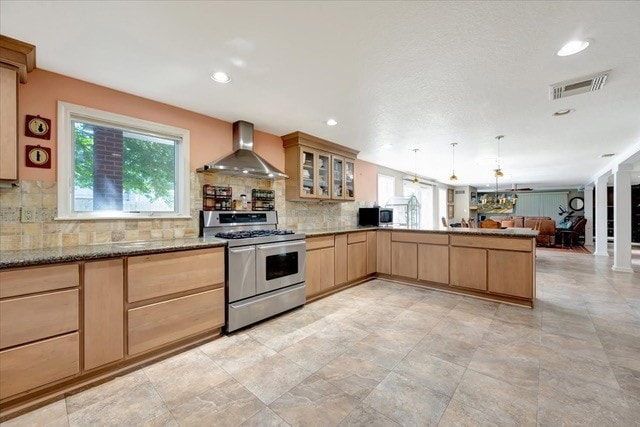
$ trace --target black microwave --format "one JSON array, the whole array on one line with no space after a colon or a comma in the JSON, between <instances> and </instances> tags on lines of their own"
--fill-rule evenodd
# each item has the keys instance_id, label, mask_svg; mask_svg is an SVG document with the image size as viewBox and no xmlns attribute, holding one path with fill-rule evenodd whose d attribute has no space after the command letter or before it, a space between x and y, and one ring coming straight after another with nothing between
<instances>
[{"instance_id":1,"label":"black microwave","mask_svg":"<svg viewBox=\"0 0 640 427\"><path fill-rule=\"evenodd\" d=\"M358 226L378 226L386 224L391 224L393 221L393 210L377 207L372 208L360 208L358 215Z\"/></svg>"}]
</instances>

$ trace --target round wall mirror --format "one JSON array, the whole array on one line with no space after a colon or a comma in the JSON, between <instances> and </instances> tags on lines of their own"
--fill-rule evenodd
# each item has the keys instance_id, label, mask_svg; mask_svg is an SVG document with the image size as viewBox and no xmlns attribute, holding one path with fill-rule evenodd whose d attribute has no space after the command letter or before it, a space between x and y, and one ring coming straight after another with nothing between
<instances>
[{"instance_id":1,"label":"round wall mirror","mask_svg":"<svg viewBox=\"0 0 640 427\"><path fill-rule=\"evenodd\" d=\"M584 206L584 201L582 197L573 197L569 202L569 206L571 210L578 211L583 210Z\"/></svg>"}]
</instances>

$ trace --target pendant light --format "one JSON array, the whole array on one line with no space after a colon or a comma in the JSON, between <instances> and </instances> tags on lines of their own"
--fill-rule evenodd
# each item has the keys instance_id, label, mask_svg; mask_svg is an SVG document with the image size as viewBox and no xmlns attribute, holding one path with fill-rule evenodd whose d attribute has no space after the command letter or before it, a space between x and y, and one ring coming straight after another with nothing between
<instances>
[{"instance_id":1,"label":"pendant light","mask_svg":"<svg viewBox=\"0 0 640 427\"><path fill-rule=\"evenodd\" d=\"M500 169L496 169L495 172L495 179L496 183L495 188L494 203L494 207L495 209L499 209L501 207L500 200L498 196L498 178L502 175L499 175Z\"/></svg>"},{"instance_id":2,"label":"pendant light","mask_svg":"<svg viewBox=\"0 0 640 427\"><path fill-rule=\"evenodd\" d=\"M456 143L452 143L450 144L452 147L452 174L449 179L452 181L457 181L458 178L457 177L455 173L455 146L458 144Z\"/></svg>"},{"instance_id":3,"label":"pendant light","mask_svg":"<svg viewBox=\"0 0 640 427\"><path fill-rule=\"evenodd\" d=\"M414 168L415 173L414 174L414 178L412 181L412 183L416 184L420 182L419 181L417 177L417 153L419 150L420 149L417 148L413 149L414 153L414 162L415 170Z\"/></svg>"},{"instance_id":4,"label":"pendant light","mask_svg":"<svg viewBox=\"0 0 640 427\"><path fill-rule=\"evenodd\" d=\"M504 139L504 135L499 135L495 137L497 139L498 143L498 156L497 160L498 166L496 170L495 169L495 174L496 178L501 177L505 176L504 175L501 169L500 164L500 141L503 137Z\"/></svg>"}]
</instances>

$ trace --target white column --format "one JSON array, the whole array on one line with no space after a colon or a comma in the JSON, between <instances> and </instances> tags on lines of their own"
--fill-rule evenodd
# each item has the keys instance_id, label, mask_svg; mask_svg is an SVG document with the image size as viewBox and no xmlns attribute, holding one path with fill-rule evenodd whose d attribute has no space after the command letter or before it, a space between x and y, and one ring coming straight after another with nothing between
<instances>
[{"instance_id":1,"label":"white column","mask_svg":"<svg viewBox=\"0 0 640 427\"><path fill-rule=\"evenodd\" d=\"M608 173L607 173L597 178L595 190L596 190L596 208L595 219L596 239L596 243L594 255L599 256L609 256L607 248L607 185Z\"/></svg>"},{"instance_id":2,"label":"white column","mask_svg":"<svg viewBox=\"0 0 640 427\"><path fill-rule=\"evenodd\" d=\"M631 265L631 190L630 173L634 166L627 164L620 164L614 171L614 260L612 270L623 272L633 272Z\"/></svg>"},{"instance_id":3,"label":"white column","mask_svg":"<svg viewBox=\"0 0 640 427\"><path fill-rule=\"evenodd\" d=\"M593 231L594 227L593 206L593 192L594 186L590 184L590 185L585 186L584 193L584 216L587 221L584 232L585 234L585 246L593 246Z\"/></svg>"}]
</instances>

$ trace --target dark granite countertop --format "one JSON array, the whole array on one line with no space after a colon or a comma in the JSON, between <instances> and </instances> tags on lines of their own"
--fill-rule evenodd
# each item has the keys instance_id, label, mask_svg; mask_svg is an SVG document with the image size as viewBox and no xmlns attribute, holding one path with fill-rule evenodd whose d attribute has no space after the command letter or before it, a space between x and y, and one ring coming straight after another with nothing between
<instances>
[{"instance_id":1,"label":"dark granite countertop","mask_svg":"<svg viewBox=\"0 0 640 427\"><path fill-rule=\"evenodd\" d=\"M378 227L368 226L370 227L364 227L355 226L351 227L336 227L320 228L307 230L298 228L299 229L294 228L294 231L298 232L303 233L308 237L318 237L328 235L341 234L353 232L364 231L375 231L379 229Z\"/></svg>"},{"instance_id":2,"label":"dark granite countertop","mask_svg":"<svg viewBox=\"0 0 640 427\"><path fill-rule=\"evenodd\" d=\"M163 240L139 242L130 242L36 249L30 250L0 251L0 269L90 260L137 255L168 252L192 249L226 246L226 240L215 238L185 238L183 239ZM457 228L439 229L411 228L394 226L376 227L366 227L352 226L350 227L338 227L306 230L302 229L295 230L304 233L309 237L314 237L362 231L387 230L426 233L436 233L528 238L532 238L538 235L538 231L520 228L500 229L477 229Z\"/></svg>"},{"instance_id":3,"label":"dark granite countertop","mask_svg":"<svg viewBox=\"0 0 640 427\"><path fill-rule=\"evenodd\" d=\"M105 244L48 248L28 250L0 251L0 268L8 268L90 260L126 256L168 252L192 249L226 246L226 240L215 238L185 238L180 239L148 241L140 242L124 242Z\"/></svg>"},{"instance_id":4,"label":"dark granite countertop","mask_svg":"<svg viewBox=\"0 0 640 427\"><path fill-rule=\"evenodd\" d=\"M362 231L382 230L401 231L425 233L455 234L490 236L525 238L535 238L539 233L538 231L524 228L494 229L463 228L451 227L444 229L412 228L397 226L371 227L365 227L353 226L351 227L342 227L315 229L306 230L300 229L295 231L304 232L309 237L316 237L334 234L339 234Z\"/></svg>"}]
</instances>

